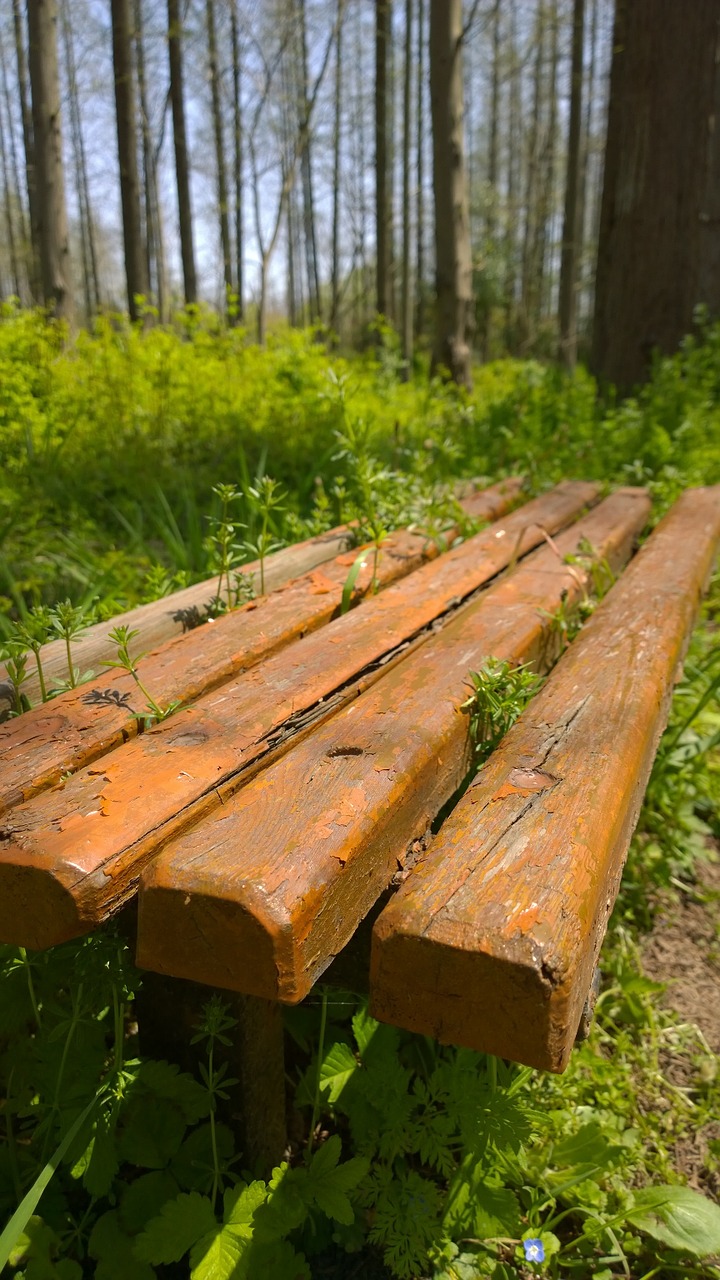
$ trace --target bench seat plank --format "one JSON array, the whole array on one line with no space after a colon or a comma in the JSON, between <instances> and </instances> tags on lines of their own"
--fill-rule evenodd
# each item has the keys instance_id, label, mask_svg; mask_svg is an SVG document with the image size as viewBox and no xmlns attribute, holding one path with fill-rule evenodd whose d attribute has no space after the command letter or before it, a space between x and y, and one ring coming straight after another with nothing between
<instances>
[{"instance_id":1,"label":"bench seat plank","mask_svg":"<svg viewBox=\"0 0 720 1280\"><path fill-rule=\"evenodd\" d=\"M359 673L365 686L379 678L383 668L376 665L404 643L428 639L422 630L509 564L515 549L526 550L543 540L542 530L565 526L597 493L595 485L566 484L535 500L334 622L286 649L70 778L65 784L14 807L0 824L0 940L35 947L46 946L89 930L134 894L139 872L161 842L222 802L245 781L248 769L274 748L283 749L285 733L304 711L326 718L339 704L356 696ZM636 508L643 499L625 500Z\"/></svg>"},{"instance_id":2,"label":"bench seat plank","mask_svg":"<svg viewBox=\"0 0 720 1280\"><path fill-rule=\"evenodd\" d=\"M138 606L113 618L111 622L100 622L89 626L73 646L82 670L100 671L105 660L114 659L114 647L108 639L108 630L113 626L124 625L139 631L137 646L142 651L153 650L174 637L181 637L187 631L187 619L195 613L204 611L216 596L218 577L217 573L211 578L180 590L160 599ZM333 559L347 549L351 534L347 526L341 526L268 555L265 561L265 589L266 595ZM467 515L482 520L497 519L521 498L523 482L522 477L510 477L487 490L462 494L461 504ZM67 677L67 660L64 640L54 640L44 645L40 653L47 686ZM28 679L22 689L32 703L39 701L41 696L34 655L28 657ZM254 575L258 586L260 564L257 560L241 566L243 574ZM0 686L7 678L5 669L0 663Z\"/></svg>"},{"instance_id":3,"label":"bench seat plank","mask_svg":"<svg viewBox=\"0 0 720 1280\"><path fill-rule=\"evenodd\" d=\"M374 924L370 980L370 1009L376 1018L449 1042L559 1072L567 1064L668 709L673 686L720 537L720 489L689 490L663 520L556 667L544 688L532 701L443 826L436 840Z\"/></svg>"},{"instance_id":4,"label":"bench seat plank","mask_svg":"<svg viewBox=\"0 0 720 1280\"><path fill-rule=\"evenodd\" d=\"M142 660L140 671L143 681L160 703L190 702L231 679L303 635L327 624L340 607L344 585L358 549L338 556L267 595L184 635L175 637ZM142 699L130 674L114 668L94 679L0 726L0 757L6 761L0 780L0 813L34 795L111 750L137 733L138 723L132 712L142 710ZM377 576L381 588L399 579L438 555L436 547L420 534L400 531L387 537L378 559ZM464 501L481 519L489 519L503 514L515 497L502 484ZM358 574L356 600L371 586L374 559L371 554ZM131 645L131 653L140 652L140 636Z\"/></svg>"},{"instance_id":5,"label":"bench seat plank","mask_svg":"<svg viewBox=\"0 0 720 1280\"><path fill-rule=\"evenodd\" d=\"M566 595L569 603L581 596L583 571L559 558L576 550L583 536L616 568L626 560L650 510L647 497L636 490L616 493L557 540L558 553L545 546L472 604L461 609L438 634L392 669L372 688L251 781L212 816L162 850L141 878L137 959L141 967L291 1003L303 998L389 883L406 846L422 833L463 779L468 766L468 720L460 709L469 672L489 656L540 663L551 626L548 616Z\"/></svg>"}]
</instances>

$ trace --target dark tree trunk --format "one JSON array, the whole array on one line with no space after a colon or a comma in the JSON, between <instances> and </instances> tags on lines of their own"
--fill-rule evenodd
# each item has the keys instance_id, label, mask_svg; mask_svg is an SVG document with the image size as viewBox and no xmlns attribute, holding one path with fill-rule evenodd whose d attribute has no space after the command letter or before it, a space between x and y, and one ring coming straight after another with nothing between
<instances>
[{"instance_id":1,"label":"dark tree trunk","mask_svg":"<svg viewBox=\"0 0 720 1280\"><path fill-rule=\"evenodd\" d=\"M435 218L436 278L436 319L432 367L445 369L454 381L471 386L470 336L472 329L472 293L468 198L465 171L463 131L463 86L461 62L462 27L462 0L430 0L430 84L433 139L433 175Z\"/></svg>"},{"instance_id":2,"label":"dark tree trunk","mask_svg":"<svg viewBox=\"0 0 720 1280\"><path fill-rule=\"evenodd\" d=\"M29 98L26 65L21 0L13 0L13 16L18 86L21 109L29 216L30 220L29 275L30 292L33 299L39 299L42 291L40 263L39 216L37 205L35 163L32 111Z\"/></svg>"},{"instance_id":3,"label":"dark tree trunk","mask_svg":"<svg viewBox=\"0 0 720 1280\"><path fill-rule=\"evenodd\" d=\"M220 84L217 61L217 48L214 0L206 0L206 7L208 46L214 140L215 144L220 238L223 263L223 275L225 290L225 307L227 311L228 301L233 288L232 271L232 257L230 239L226 169L220 94Z\"/></svg>"},{"instance_id":4,"label":"dark tree trunk","mask_svg":"<svg viewBox=\"0 0 720 1280\"><path fill-rule=\"evenodd\" d=\"M130 320L136 320L139 314L136 298L148 294L147 266L142 231L137 153L137 120L132 52L132 24L129 0L111 0L113 39L113 58L118 146L126 280Z\"/></svg>"},{"instance_id":5,"label":"dark tree trunk","mask_svg":"<svg viewBox=\"0 0 720 1280\"><path fill-rule=\"evenodd\" d=\"M243 132L241 86L241 71L238 27L237 0L231 0L231 36L233 79L233 137L235 212L235 280L237 319L241 324L244 319L244 295L243 262L244 239L243 228Z\"/></svg>"},{"instance_id":6,"label":"dark tree trunk","mask_svg":"<svg viewBox=\"0 0 720 1280\"><path fill-rule=\"evenodd\" d=\"M68 227L63 164L57 46L57 9L55 0L28 0L29 60L32 101L34 152L37 200L38 233L41 255L42 288L45 305L53 308L56 316L71 323L73 315Z\"/></svg>"},{"instance_id":7,"label":"dark tree trunk","mask_svg":"<svg viewBox=\"0 0 720 1280\"><path fill-rule=\"evenodd\" d=\"M405 0L405 43L403 101L402 195L402 263L401 286L401 331L404 377L408 379L413 351L413 321L411 295L410 247L411 241L410 208L410 158L411 116L411 86L413 11L413 0Z\"/></svg>"},{"instance_id":8,"label":"dark tree trunk","mask_svg":"<svg viewBox=\"0 0 720 1280\"><path fill-rule=\"evenodd\" d=\"M670 353L692 326L695 306L705 304L714 315L720 312L720 46L720 0L698 0L679 6L675 0L617 0L613 49L607 143L598 258L593 365L598 376L627 392L646 375L653 350Z\"/></svg>"},{"instance_id":9,"label":"dark tree trunk","mask_svg":"<svg viewBox=\"0 0 720 1280\"><path fill-rule=\"evenodd\" d=\"M378 313L385 316L390 315L391 227L388 152L388 106L390 99L388 88L388 54L391 35L391 0L376 0L375 122L376 228L376 300Z\"/></svg>"},{"instance_id":10,"label":"dark tree trunk","mask_svg":"<svg viewBox=\"0 0 720 1280\"><path fill-rule=\"evenodd\" d=\"M580 148L581 140L584 28L584 0L574 0L570 112L560 285L559 302L560 358L569 369L575 366L577 352L577 308L578 258L582 235L580 188Z\"/></svg>"},{"instance_id":11,"label":"dark tree trunk","mask_svg":"<svg viewBox=\"0 0 720 1280\"><path fill-rule=\"evenodd\" d=\"M168 33L170 76L170 90L172 109L179 221L185 300L186 304L194 304L197 300L197 288L194 251L185 112L183 79L182 30L180 10L180 0L168 0Z\"/></svg>"}]
</instances>

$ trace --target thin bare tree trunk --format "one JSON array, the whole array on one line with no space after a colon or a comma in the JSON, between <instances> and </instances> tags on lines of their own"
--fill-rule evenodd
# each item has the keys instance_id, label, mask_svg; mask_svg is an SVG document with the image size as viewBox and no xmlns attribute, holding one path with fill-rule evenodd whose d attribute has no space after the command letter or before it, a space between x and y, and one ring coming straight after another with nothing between
<instances>
[{"instance_id":1,"label":"thin bare tree trunk","mask_svg":"<svg viewBox=\"0 0 720 1280\"><path fill-rule=\"evenodd\" d=\"M18 298L23 299L23 291L21 287L22 274L20 266L27 253L29 246L24 206L21 193L20 173L12 114L12 106L5 54L4 42L0 38L0 68L2 75L2 86L6 109L10 160L8 167L12 174L19 228L19 242L12 256L17 256L16 291Z\"/></svg>"},{"instance_id":2,"label":"thin bare tree trunk","mask_svg":"<svg viewBox=\"0 0 720 1280\"><path fill-rule=\"evenodd\" d=\"M76 174L85 308L88 321L92 319L99 306L99 295L94 233L89 197L86 160L79 108L73 38L67 0L61 0L61 14L68 92L71 138Z\"/></svg>"},{"instance_id":3,"label":"thin bare tree trunk","mask_svg":"<svg viewBox=\"0 0 720 1280\"><path fill-rule=\"evenodd\" d=\"M129 0L111 0L115 94L125 265L129 313L132 321L138 320L139 314L136 298L148 294L148 281L142 231L137 153L137 122L131 36L132 28Z\"/></svg>"},{"instance_id":4,"label":"thin bare tree trunk","mask_svg":"<svg viewBox=\"0 0 720 1280\"><path fill-rule=\"evenodd\" d=\"M425 27L425 0L418 0L418 30L417 47L418 73L416 87L416 161L417 181L416 204L416 296L415 329L416 338L420 340L424 331L425 236L424 213L424 100L423 96L425 83L424 59L426 34Z\"/></svg>"},{"instance_id":5,"label":"thin bare tree trunk","mask_svg":"<svg viewBox=\"0 0 720 1280\"><path fill-rule=\"evenodd\" d=\"M386 317L390 314L391 228L391 219L388 168L388 53L391 29L391 0L376 0L375 130L376 226L376 300L378 313Z\"/></svg>"},{"instance_id":6,"label":"thin bare tree trunk","mask_svg":"<svg viewBox=\"0 0 720 1280\"><path fill-rule=\"evenodd\" d=\"M305 0L295 0L298 6L300 53L300 131L302 140L301 171L303 198L303 220L310 317L311 323L321 319L321 309L315 219L310 129L309 122L309 78Z\"/></svg>"},{"instance_id":7,"label":"thin bare tree trunk","mask_svg":"<svg viewBox=\"0 0 720 1280\"><path fill-rule=\"evenodd\" d=\"M57 9L55 0L28 0L29 54L39 240L41 252L42 287L45 304L53 308L56 316L71 323L73 316L67 210L65 197L57 49Z\"/></svg>"},{"instance_id":8,"label":"thin bare tree trunk","mask_svg":"<svg viewBox=\"0 0 720 1280\"><path fill-rule=\"evenodd\" d=\"M7 153L4 123L0 114L0 165L2 172L4 191L5 218L8 241L8 249L15 296L19 299L21 295L19 265L16 244L14 224L12 212L12 198L10 186L9 166L7 160Z\"/></svg>"},{"instance_id":9,"label":"thin bare tree trunk","mask_svg":"<svg viewBox=\"0 0 720 1280\"><path fill-rule=\"evenodd\" d=\"M214 0L206 0L206 11L209 63L214 140L215 144L220 236L225 292L225 308L227 313L229 298L233 288L232 269L232 257L230 239L226 169L220 96L220 87L217 60L217 49Z\"/></svg>"},{"instance_id":10,"label":"thin bare tree trunk","mask_svg":"<svg viewBox=\"0 0 720 1280\"><path fill-rule=\"evenodd\" d=\"M582 95L584 40L584 0L574 0L570 114L568 138L568 150L559 300L560 358L568 368L573 369L577 356L577 311L578 251L582 233L580 190L580 154L582 115Z\"/></svg>"},{"instance_id":11,"label":"thin bare tree trunk","mask_svg":"<svg viewBox=\"0 0 720 1280\"><path fill-rule=\"evenodd\" d=\"M330 326L336 334L338 326L340 290L339 237L342 107L342 26L344 10L344 0L338 0L334 100L333 171L332 249Z\"/></svg>"},{"instance_id":12,"label":"thin bare tree trunk","mask_svg":"<svg viewBox=\"0 0 720 1280\"><path fill-rule=\"evenodd\" d=\"M170 92L172 109L181 252L183 268L185 302L189 305L197 302L197 289L193 237L183 79L182 28L180 9L180 0L168 0L168 35L170 78Z\"/></svg>"},{"instance_id":13,"label":"thin bare tree trunk","mask_svg":"<svg viewBox=\"0 0 720 1280\"><path fill-rule=\"evenodd\" d=\"M558 125L557 78L559 54L559 22L557 0L549 0L550 52L550 63L548 77L548 123L541 158L540 206L537 230L537 244L535 252L535 271L537 279L538 323L543 315L551 313L551 299L552 275L547 269L548 245L552 243L552 228L554 219L556 162Z\"/></svg>"},{"instance_id":14,"label":"thin bare tree trunk","mask_svg":"<svg viewBox=\"0 0 720 1280\"><path fill-rule=\"evenodd\" d=\"M536 270L540 212L540 117L542 102L543 60L545 40L544 10L542 0L538 0L535 28L536 32L536 51L534 71L533 105L528 140L528 156L525 201L525 224L523 246L521 313L522 342L524 346L533 339L539 307L539 283Z\"/></svg>"},{"instance_id":15,"label":"thin bare tree trunk","mask_svg":"<svg viewBox=\"0 0 720 1280\"><path fill-rule=\"evenodd\" d=\"M436 279L436 320L432 367L446 370L454 381L471 387L471 357L469 341L472 330L472 275L468 200L464 159L463 116L463 85L461 59L463 25L462 0L430 0L430 83L433 137L433 176L435 215Z\"/></svg>"},{"instance_id":16,"label":"thin bare tree trunk","mask_svg":"<svg viewBox=\"0 0 720 1280\"><path fill-rule=\"evenodd\" d=\"M136 61L141 120L147 263L148 278L150 290L154 290L160 321L165 321L167 308L167 288L164 240L157 177L157 169L150 129L150 119L145 68L145 48L142 0L134 0L135 36Z\"/></svg>"},{"instance_id":17,"label":"thin bare tree trunk","mask_svg":"<svg viewBox=\"0 0 720 1280\"><path fill-rule=\"evenodd\" d=\"M519 220L518 199L520 187L520 167L519 163L521 122L521 94L518 61L518 42L516 0L509 0L510 20L510 68L507 173L507 200L505 246L506 269L504 286L505 304L505 344L508 351L513 352L516 345L517 291L519 246Z\"/></svg>"},{"instance_id":18,"label":"thin bare tree trunk","mask_svg":"<svg viewBox=\"0 0 720 1280\"><path fill-rule=\"evenodd\" d=\"M239 324L244 321L244 288L243 255L244 245L243 222L243 134L241 84L241 72L237 7L237 0L231 0L230 16L231 20L231 37L233 80L233 129L235 216L235 282L237 317Z\"/></svg>"},{"instance_id":19,"label":"thin bare tree trunk","mask_svg":"<svg viewBox=\"0 0 720 1280\"><path fill-rule=\"evenodd\" d=\"M405 43L403 101L402 202L402 266L401 289L401 325L404 381L409 378L413 349L413 320L411 294L410 248L411 240L410 209L410 160L411 114L411 77L412 55L413 13L412 0L405 0Z\"/></svg>"},{"instance_id":20,"label":"thin bare tree trunk","mask_svg":"<svg viewBox=\"0 0 720 1280\"><path fill-rule=\"evenodd\" d=\"M30 221L30 239L28 249L29 273L29 282L31 297L36 300L40 298L42 290L40 261L39 218L37 200L35 162L32 111L29 99L21 0L13 0L13 16L18 88L20 97L29 217Z\"/></svg>"}]
</instances>

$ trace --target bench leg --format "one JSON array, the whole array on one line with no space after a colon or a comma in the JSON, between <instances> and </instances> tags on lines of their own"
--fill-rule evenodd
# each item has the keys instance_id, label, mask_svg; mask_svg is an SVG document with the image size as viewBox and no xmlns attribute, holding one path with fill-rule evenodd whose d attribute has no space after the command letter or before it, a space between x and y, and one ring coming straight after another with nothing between
<instances>
[{"instance_id":1,"label":"bench leg","mask_svg":"<svg viewBox=\"0 0 720 1280\"><path fill-rule=\"evenodd\" d=\"M219 1117L239 1129L238 1147L242 1153L241 1165L257 1176L267 1177L283 1158L287 1142L283 1027L281 1006L273 1002L223 991L217 991L237 1024L228 1034L233 1044L223 1052L228 1062L228 1075L240 1081L232 1090L230 1103L220 1104L229 1111ZM205 1058L203 1045L190 1045L201 1018L202 1009L214 991L206 986L145 971L135 1002L140 1052L143 1056L169 1060L197 1076L199 1062Z\"/></svg>"}]
</instances>

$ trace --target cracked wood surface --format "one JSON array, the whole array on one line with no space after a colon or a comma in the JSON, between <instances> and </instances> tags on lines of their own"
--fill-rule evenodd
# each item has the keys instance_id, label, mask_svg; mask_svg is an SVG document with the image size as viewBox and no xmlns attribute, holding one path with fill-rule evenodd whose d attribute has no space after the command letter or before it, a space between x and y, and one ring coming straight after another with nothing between
<instances>
[{"instance_id":1,"label":"cracked wood surface","mask_svg":"<svg viewBox=\"0 0 720 1280\"><path fill-rule=\"evenodd\" d=\"M115 658L115 649L108 637L108 630L114 626L125 625L140 632L134 643L140 651L153 650L170 639L186 635L188 619L205 609L217 594L218 573L211 578L120 614L110 621L91 624L73 644L74 658L82 670L99 671L104 661ZM266 596L288 583L333 559L347 549L351 534L347 526L341 526L271 554L265 558L265 575ZM481 520L496 519L521 498L523 480L519 477L511 477L486 490L457 494L462 506L468 515ZM40 651L47 686L67 678L67 662L65 642L59 639L47 643ZM23 686L23 691L33 704L41 696L34 655L28 654L28 679ZM243 574L259 576L260 562L256 560L241 566ZM7 679L5 668L0 663L0 685Z\"/></svg>"},{"instance_id":2,"label":"cracked wood surface","mask_svg":"<svg viewBox=\"0 0 720 1280\"><path fill-rule=\"evenodd\" d=\"M143 682L160 703L189 702L227 682L300 637L327 624L340 607L344 583L360 549L352 549L267 595L186 634L177 636L142 659L138 669ZM63 775L79 770L137 734L138 721L132 713L143 711L143 698L130 674L114 669L0 726L0 756L5 762L0 780L0 813L59 782ZM405 576L439 554L423 535L400 531L389 536L381 548L376 576L382 588ZM502 515L517 500L517 485L503 483L462 500L463 507L476 518L490 520ZM374 561L371 554L359 572L354 598L356 604L371 585ZM142 635L131 642L131 653L140 652ZM103 624L106 634L112 623Z\"/></svg>"},{"instance_id":3,"label":"cracked wood surface","mask_svg":"<svg viewBox=\"0 0 720 1280\"><path fill-rule=\"evenodd\" d=\"M586 539L616 569L626 561L649 512L649 500L643 492L625 490L613 496L469 605L464 606L432 639L405 658L370 689L258 775L198 826L169 843L143 873L139 898L138 961L141 967L267 998L296 1002L305 996L390 881L405 847L424 831L461 782L468 767L468 721L460 709L468 676L488 655L543 665L552 636L550 614L565 598L569 605L581 598L590 573L582 567L563 562Z\"/></svg>"},{"instance_id":4,"label":"cracked wood surface","mask_svg":"<svg viewBox=\"0 0 720 1280\"><path fill-rule=\"evenodd\" d=\"M578 482L557 487L329 624L326 628L299 641L78 773L61 785L11 809L0 824L0 939L34 947L47 946L89 930L134 894L140 870L170 836L223 802L246 780L248 770L272 749L283 750L305 726L303 717L326 717L383 673L378 664L409 641L424 642L431 624L503 569L517 551L528 551L549 533L568 524L597 493L597 487ZM196 633L173 643L180 654ZM638 507L638 497L617 500ZM210 630L214 641L220 622Z\"/></svg>"},{"instance_id":5,"label":"cracked wood surface","mask_svg":"<svg viewBox=\"0 0 720 1280\"><path fill-rule=\"evenodd\" d=\"M711 571L720 536L720 487L688 491L667 515L562 658L542 691L534 698L443 826L439 835L374 925L370 978L370 1009L376 1018L445 1041L558 1072L567 1065L671 697L703 589Z\"/></svg>"}]
</instances>

